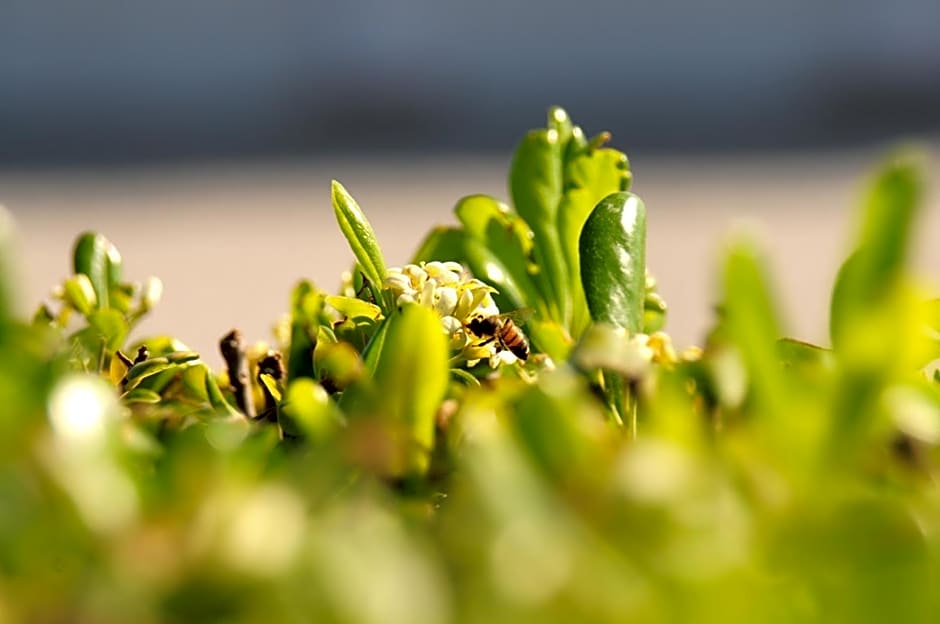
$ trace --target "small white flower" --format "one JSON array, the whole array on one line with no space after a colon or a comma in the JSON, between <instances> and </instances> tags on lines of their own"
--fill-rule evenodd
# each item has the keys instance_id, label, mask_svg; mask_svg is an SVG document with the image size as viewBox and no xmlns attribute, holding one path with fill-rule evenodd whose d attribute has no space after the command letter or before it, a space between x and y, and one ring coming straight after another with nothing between
<instances>
[{"instance_id":1,"label":"small white flower","mask_svg":"<svg viewBox=\"0 0 940 624\"><path fill-rule=\"evenodd\" d=\"M430 280L424 284L419 300L422 306L434 308L434 304L436 292L436 281Z\"/></svg>"},{"instance_id":2,"label":"small white flower","mask_svg":"<svg viewBox=\"0 0 940 624\"><path fill-rule=\"evenodd\" d=\"M399 272L389 272L385 280L385 287L399 294L413 291L411 279L406 275Z\"/></svg>"},{"instance_id":3,"label":"small white flower","mask_svg":"<svg viewBox=\"0 0 940 624\"><path fill-rule=\"evenodd\" d=\"M655 351L649 345L649 336L641 332L630 337L627 341L625 347L622 352L622 357L621 364L622 370L628 378L638 380L646 376L651 368Z\"/></svg>"},{"instance_id":4,"label":"small white flower","mask_svg":"<svg viewBox=\"0 0 940 624\"><path fill-rule=\"evenodd\" d=\"M453 287L445 286L437 290L437 301L434 306L438 313L443 317L453 315L457 305L458 299L457 290Z\"/></svg>"},{"instance_id":5,"label":"small white flower","mask_svg":"<svg viewBox=\"0 0 940 624\"><path fill-rule=\"evenodd\" d=\"M416 303L416 300L413 294L409 293L404 293L399 295L395 303L400 307L406 304L412 303Z\"/></svg>"}]
</instances>

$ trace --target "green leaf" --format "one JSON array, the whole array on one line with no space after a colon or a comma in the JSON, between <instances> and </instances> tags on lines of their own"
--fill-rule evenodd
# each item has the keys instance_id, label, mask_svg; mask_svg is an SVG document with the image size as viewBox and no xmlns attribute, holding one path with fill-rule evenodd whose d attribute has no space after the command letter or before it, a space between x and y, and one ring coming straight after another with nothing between
<instances>
[{"instance_id":1,"label":"green leaf","mask_svg":"<svg viewBox=\"0 0 940 624\"><path fill-rule=\"evenodd\" d=\"M909 154L900 154L890 161L876 176L867 195L861 227L855 250L841 267L833 289L830 311L830 335L835 349L840 349L846 338L847 328L860 325L859 317L864 317L866 312L891 293L894 286L901 275L907 259L913 222L923 194L922 172L918 157Z\"/></svg>"},{"instance_id":2,"label":"green leaf","mask_svg":"<svg viewBox=\"0 0 940 624\"><path fill-rule=\"evenodd\" d=\"M350 343L342 341L338 342L320 341L317 345L314 355L314 360L318 377L322 380L329 379L336 388L343 389L363 376L365 367L359 353Z\"/></svg>"},{"instance_id":3,"label":"green leaf","mask_svg":"<svg viewBox=\"0 0 940 624\"><path fill-rule=\"evenodd\" d=\"M193 364L185 368L181 376L182 386L187 397L192 399L201 403L208 403L210 399L207 389L206 377L212 374L204 364Z\"/></svg>"},{"instance_id":4,"label":"green leaf","mask_svg":"<svg viewBox=\"0 0 940 624\"><path fill-rule=\"evenodd\" d=\"M555 362L561 362L565 361L573 348L574 342L571 336L559 323L552 321L541 321L534 318L525 324L526 331L529 338L538 351L547 355Z\"/></svg>"},{"instance_id":5,"label":"green leaf","mask_svg":"<svg viewBox=\"0 0 940 624\"><path fill-rule=\"evenodd\" d=\"M725 325L724 329L743 360L754 395L757 401L758 412L771 419L786 417L782 409L788 397L783 385L778 358L777 346L781 333L776 311L762 263L756 252L748 243L740 242L732 246L725 261L723 277Z\"/></svg>"},{"instance_id":6,"label":"green leaf","mask_svg":"<svg viewBox=\"0 0 940 624\"><path fill-rule=\"evenodd\" d=\"M407 432L408 438L404 454L404 470L407 475L421 475L427 471L434 442L435 414L446 394L449 378L449 353L447 340L440 327L440 322L433 310L417 305L406 305L400 314L390 318L387 333L375 372L375 390L373 408L387 424Z\"/></svg>"},{"instance_id":7,"label":"green leaf","mask_svg":"<svg viewBox=\"0 0 940 624\"><path fill-rule=\"evenodd\" d=\"M66 302L80 313L85 316L89 315L97 306L97 297L91 281L86 274L77 274L65 280L63 284L64 293Z\"/></svg>"},{"instance_id":8,"label":"green leaf","mask_svg":"<svg viewBox=\"0 0 940 624\"><path fill-rule=\"evenodd\" d=\"M460 228L441 226L436 226L430 230L425 238L418 247L410 262L416 264L433 261L448 261L465 262L463 250L466 233Z\"/></svg>"},{"instance_id":9,"label":"green leaf","mask_svg":"<svg viewBox=\"0 0 940 624\"><path fill-rule=\"evenodd\" d=\"M287 361L287 380L294 380L302 377L311 379L315 377L313 355L317 342L317 337L320 325L320 318L323 308L323 296L309 281L303 280L296 285L292 294L290 343Z\"/></svg>"},{"instance_id":10,"label":"green leaf","mask_svg":"<svg viewBox=\"0 0 940 624\"><path fill-rule=\"evenodd\" d=\"M373 229L355 200L337 180L332 182L332 202L337 222L366 278L369 282L375 301L382 302L381 291L387 272L384 258Z\"/></svg>"},{"instance_id":11,"label":"green leaf","mask_svg":"<svg viewBox=\"0 0 940 624\"><path fill-rule=\"evenodd\" d=\"M641 198L627 192L618 192L605 197L592 211L582 230L579 241L581 277L587 303L592 319L625 328L632 334L640 332L643 328L645 289L646 210Z\"/></svg>"},{"instance_id":12,"label":"green leaf","mask_svg":"<svg viewBox=\"0 0 940 624\"><path fill-rule=\"evenodd\" d=\"M354 319L361 318L368 319L374 321L378 320L382 315L382 309L378 306L372 303L357 298L334 295L327 295L322 298L324 302L345 317Z\"/></svg>"},{"instance_id":13,"label":"green leaf","mask_svg":"<svg viewBox=\"0 0 940 624\"><path fill-rule=\"evenodd\" d=\"M557 225L558 210L563 194L563 157L565 136L555 126L547 129L530 131L517 148L510 170L510 190L515 208L532 230L534 237L533 255L539 270L535 278L543 298L547 303L554 319L568 325L571 313L571 297L568 291L568 275ZM565 124L556 124L563 129Z\"/></svg>"},{"instance_id":14,"label":"green leaf","mask_svg":"<svg viewBox=\"0 0 940 624\"><path fill-rule=\"evenodd\" d=\"M831 365L832 352L816 345L791 338L782 338L777 341L777 352L781 363L788 367L823 367Z\"/></svg>"},{"instance_id":15,"label":"green leaf","mask_svg":"<svg viewBox=\"0 0 940 624\"><path fill-rule=\"evenodd\" d=\"M605 148L582 153L565 165L565 192L558 211L558 226L569 277L568 291L573 299L572 333L578 336L590 321L580 276L579 238L584 225L592 210L600 201L611 193L628 190L631 178L627 156L616 150Z\"/></svg>"},{"instance_id":16,"label":"green leaf","mask_svg":"<svg viewBox=\"0 0 940 624\"><path fill-rule=\"evenodd\" d=\"M362 353L362 357L366 372L370 375L374 375L379 362L379 359L384 350L391 317L386 317L380 324Z\"/></svg>"},{"instance_id":17,"label":"green leaf","mask_svg":"<svg viewBox=\"0 0 940 624\"><path fill-rule=\"evenodd\" d=\"M199 359L200 355L195 352L186 350L188 351L178 351L170 353L165 356L170 363L180 364L192 362Z\"/></svg>"},{"instance_id":18,"label":"green leaf","mask_svg":"<svg viewBox=\"0 0 940 624\"><path fill-rule=\"evenodd\" d=\"M292 382L287 389L284 400L278 413L278 422L284 432L292 436L304 436L316 442L323 442L338 427L339 421L335 406L324 388L312 379L301 378Z\"/></svg>"},{"instance_id":19,"label":"green leaf","mask_svg":"<svg viewBox=\"0 0 940 624\"><path fill-rule=\"evenodd\" d=\"M133 388L144 379L172 368L177 367L177 365L170 363L166 357L156 357L141 362L131 367L127 374L127 388Z\"/></svg>"},{"instance_id":20,"label":"green leaf","mask_svg":"<svg viewBox=\"0 0 940 624\"><path fill-rule=\"evenodd\" d=\"M107 309L100 309L91 313L88 317L89 325L95 329L101 337L103 337L108 350L113 351L121 348L129 332L129 328L124 316L115 310Z\"/></svg>"},{"instance_id":21,"label":"green leaf","mask_svg":"<svg viewBox=\"0 0 940 624\"><path fill-rule=\"evenodd\" d=\"M84 274L89 278L97 296L97 304L99 308L105 309L110 306L110 290L120 282L122 262L119 252L103 235L87 231L76 240L73 256L73 265L75 274Z\"/></svg>"},{"instance_id":22,"label":"green leaf","mask_svg":"<svg viewBox=\"0 0 940 624\"><path fill-rule=\"evenodd\" d=\"M210 406L215 410L219 412L223 412L228 415L241 418L241 414L233 406L228 403L223 394L214 375L210 371L205 375L206 392Z\"/></svg>"},{"instance_id":23,"label":"green leaf","mask_svg":"<svg viewBox=\"0 0 940 624\"><path fill-rule=\"evenodd\" d=\"M158 393L148 389L142 388L135 388L123 394L122 399L127 404L139 403L148 404L156 404L161 401L161 397Z\"/></svg>"},{"instance_id":24,"label":"green leaf","mask_svg":"<svg viewBox=\"0 0 940 624\"><path fill-rule=\"evenodd\" d=\"M504 204L491 197L483 195L473 195L460 200L455 208L455 214L463 225L469 239L464 242L465 260L475 276L485 281L498 290L496 302L500 308L509 307L515 308L527 307L537 310L544 310L545 306L529 272L532 234L528 225Z\"/></svg>"}]
</instances>

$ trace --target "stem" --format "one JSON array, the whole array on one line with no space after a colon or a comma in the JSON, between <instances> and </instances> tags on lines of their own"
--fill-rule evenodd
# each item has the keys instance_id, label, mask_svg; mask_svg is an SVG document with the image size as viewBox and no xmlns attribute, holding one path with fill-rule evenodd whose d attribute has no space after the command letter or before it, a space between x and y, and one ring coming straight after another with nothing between
<instances>
[{"instance_id":1,"label":"stem","mask_svg":"<svg viewBox=\"0 0 940 624\"><path fill-rule=\"evenodd\" d=\"M234 395L237 407L249 418L255 418L254 404L252 400L247 358L241 334L237 329L233 329L220 340L220 351L226 364L229 383Z\"/></svg>"}]
</instances>

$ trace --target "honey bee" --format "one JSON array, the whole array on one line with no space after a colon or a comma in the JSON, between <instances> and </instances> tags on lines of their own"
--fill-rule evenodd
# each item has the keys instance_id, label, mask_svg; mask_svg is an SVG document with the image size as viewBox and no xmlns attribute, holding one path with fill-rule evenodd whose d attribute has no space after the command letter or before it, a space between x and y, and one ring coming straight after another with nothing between
<instances>
[{"instance_id":1,"label":"honey bee","mask_svg":"<svg viewBox=\"0 0 940 624\"><path fill-rule=\"evenodd\" d=\"M515 357L524 362L529 357L529 345L526 337L512 319L513 313L490 316L476 316L470 319L466 326L468 330L478 337L482 339L479 345L485 345L495 341L499 349L511 352Z\"/></svg>"}]
</instances>

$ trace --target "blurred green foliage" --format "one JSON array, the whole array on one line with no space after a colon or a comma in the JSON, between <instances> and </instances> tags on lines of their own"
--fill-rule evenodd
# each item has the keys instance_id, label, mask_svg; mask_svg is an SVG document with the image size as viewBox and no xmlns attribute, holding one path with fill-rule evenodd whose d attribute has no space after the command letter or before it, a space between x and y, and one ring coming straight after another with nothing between
<instances>
[{"instance_id":1,"label":"blurred green foliage","mask_svg":"<svg viewBox=\"0 0 940 624\"><path fill-rule=\"evenodd\" d=\"M134 324L159 301L160 283L123 282L121 255L100 233L81 234L74 249L74 271L28 323L11 314L10 220L0 213L0 554L0 622L305 622L434 624L450 622L935 622L940 614L940 305L915 283L904 264L923 189L916 157L898 153L876 174L863 208L859 237L833 288L831 349L784 337L761 253L747 240L728 246L721 271L720 313L703 347L676 351L661 328L666 308L645 268L645 207L628 189L627 157L605 146L606 134L587 140L561 109L551 109L547 127L524 137L509 173L513 208L494 198L473 195L456 203L457 227L433 230L409 267L389 269L365 214L341 185L333 184L333 209L358 263L339 294L326 293L305 280L295 288L273 345L244 345L236 332L226 336L226 368L216 372L171 335L129 342ZM511 323L496 314L522 308L530 315Z\"/></svg>"}]
</instances>

